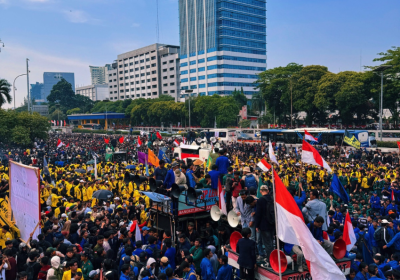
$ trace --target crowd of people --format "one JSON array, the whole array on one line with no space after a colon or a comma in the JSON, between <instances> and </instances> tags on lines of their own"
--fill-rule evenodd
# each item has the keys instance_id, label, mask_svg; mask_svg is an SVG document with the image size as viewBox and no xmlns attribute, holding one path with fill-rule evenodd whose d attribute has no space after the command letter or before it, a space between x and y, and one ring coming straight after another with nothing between
<instances>
[{"instance_id":1,"label":"crowd of people","mask_svg":"<svg viewBox=\"0 0 400 280\"><path fill-rule=\"evenodd\" d=\"M9 192L8 162L12 160L40 168L42 177L40 193L41 213L40 233L36 239L23 240L4 221L0 235L0 279L10 280L21 279L87 280L170 279L209 280L254 279L257 266L270 270L269 256L276 247L272 176L270 172L263 172L256 164L263 158L268 161L268 143L257 144L235 143L214 143L208 162L198 160L184 161L174 157L174 139L157 139L155 135L141 136L142 144L139 148L137 136L113 137L106 143L102 135L86 134L50 135L47 140L38 140L27 149L1 144L0 187L0 199L4 199ZM400 279L400 224L399 215L400 193L399 185L400 169L398 153L383 153L379 150L365 151L338 145L332 148L322 144L316 147L331 166L333 173L328 173L325 169L301 163L301 148L290 145L272 143L279 165L275 165L276 170L300 209L313 236L331 256L334 241L342 238L344 221L347 211L350 215L357 241L354 247L345 254L352 264L347 279ZM170 212L177 229L159 228L151 211L159 209L143 191L149 191L149 184L137 184L128 178L126 171L162 181L159 191L169 196L173 183L188 188L217 189L220 181L224 189L227 211L234 211L241 219L240 226L233 228L223 221L214 222L209 215L198 216L192 214L180 219L172 208ZM301 273L309 270L300 247L280 242L279 247L288 256L296 256L296 270ZM149 147L157 154L161 149L168 159L159 160L159 167L138 163L138 151L146 152ZM227 252L230 248L230 235L237 230L243 236L236 244L238 270L228 264ZM333 174L337 176L351 198L346 204L329 189ZM107 190L113 193L113 198L102 200L92 197L97 190ZM126 151L126 160L116 161L106 155L118 151ZM65 144L58 148L58 138ZM128 170L126 166L135 166Z\"/></svg>"}]
</instances>

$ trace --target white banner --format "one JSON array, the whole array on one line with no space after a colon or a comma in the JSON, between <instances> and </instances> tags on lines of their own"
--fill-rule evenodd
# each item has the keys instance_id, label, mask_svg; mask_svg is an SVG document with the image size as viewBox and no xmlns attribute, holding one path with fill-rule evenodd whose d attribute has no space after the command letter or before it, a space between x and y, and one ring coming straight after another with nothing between
<instances>
[{"instance_id":1,"label":"white banner","mask_svg":"<svg viewBox=\"0 0 400 280\"><path fill-rule=\"evenodd\" d=\"M16 222L16 226L19 228L22 239L26 241L29 239L30 235L34 230L40 219L40 177L39 168L35 168L11 161L10 162L10 194L11 208ZM39 233L40 225L33 234L33 238L35 239Z\"/></svg>"}]
</instances>

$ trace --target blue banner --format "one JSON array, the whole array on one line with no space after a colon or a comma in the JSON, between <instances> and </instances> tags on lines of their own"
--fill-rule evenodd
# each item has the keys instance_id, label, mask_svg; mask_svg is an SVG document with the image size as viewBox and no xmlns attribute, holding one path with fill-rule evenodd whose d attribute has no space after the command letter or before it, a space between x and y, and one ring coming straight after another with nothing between
<instances>
[{"instance_id":1,"label":"blue banner","mask_svg":"<svg viewBox=\"0 0 400 280\"><path fill-rule=\"evenodd\" d=\"M179 199L178 212L178 216L180 216L190 214L207 211L210 210L213 205L218 205L218 195L217 190L209 188L204 188L206 189L198 189L203 191L203 195L198 199L197 200L197 208L193 205L185 205L186 201L186 192L184 192L180 195ZM206 200L203 202L200 200L202 199ZM204 209L204 206L206 206L206 209Z\"/></svg>"}]
</instances>

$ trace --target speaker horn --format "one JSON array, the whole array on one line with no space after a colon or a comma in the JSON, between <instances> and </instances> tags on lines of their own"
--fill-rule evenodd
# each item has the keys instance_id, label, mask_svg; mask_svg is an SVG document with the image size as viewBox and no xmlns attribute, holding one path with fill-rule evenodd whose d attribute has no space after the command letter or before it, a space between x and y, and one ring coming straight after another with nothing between
<instances>
[{"instance_id":1,"label":"speaker horn","mask_svg":"<svg viewBox=\"0 0 400 280\"><path fill-rule=\"evenodd\" d=\"M127 171L126 173L125 171L124 177L124 181L127 185L131 182L135 180L134 179L135 175Z\"/></svg>"},{"instance_id":2,"label":"speaker horn","mask_svg":"<svg viewBox=\"0 0 400 280\"><path fill-rule=\"evenodd\" d=\"M285 271L286 271L288 263L286 256L283 251L275 249L275 250L272 251L270 255L270 264L272 269L277 273L279 273L279 259L280 261L280 265L281 269L280 273L282 273ZM278 254L279 251L279 256Z\"/></svg>"},{"instance_id":3,"label":"speaker horn","mask_svg":"<svg viewBox=\"0 0 400 280\"><path fill-rule=\"evenodd\" d=\"M148 180L147 177L143 176L135 175L133 181L134 179L135 184L138 186L144 182Z\"/></svg>"},{"instance_id":4,"label":"speaker horn","mask_svg":"<svg viewBox=\"0 0 400 280\"><path fill-rule=\"evenodd\" d=\"M230 245L232 249L232 250L236 252L236 246L238 241L243 237L240 232L236 231L232 233L230 237Z\"/></svg>"},{"instance_id":5,"label":"speaker horn","mask_svg":"<svg viewBox=\"0 0 400 280\"><path fill-rule=\"evenodd\" d=\"M220 217L221 217L222 213L217 205L214 205L210 210L210 215L212 219L212 220L217 221L219 221Z\"/></svg>"},{"instance_id":6,"label":"speaker horn","mask_svg":"<svg viewBox=\"0 0 400 280\"><path fill-rule=\"evenodd\" d=\"M234 210L231 210L228 214L228 221L229 225L233 228L236 228L239 224L241 220L241 217L240 216L236 214Z\"/></svg>"},{"instance_id":7,"label":"speaker horn","mask_svg":"<svg viewBox=\"0 0 400 280\"><path fill-rule=\"evenodd\" d=\"M201 190L196 189L189 187L187 191L187 197L189 202L194 202L192 203L196 202L197 198L202 195L203 191Z\"/></svg>"},{"instance_id":8,"label":"speaker horn","mask_svg":"<svg viewBox=\"0 0 400 280\"><path fill-rule=\"evenodd\" d=\"M171 195L175 198L179 198L182 192L183 192L187 189L183 186L181 186L174 183L171 188L172 188L171 193Z\"/></svg>"},{"instance_id":9,"label":"speaker horn","mask_svg":"<svg viewBox=\"0 0 400 280\"><path fill-rule=\"evenodd\" d=\"M151 178L149 179L150 191L153 192L157 190L157 188L162 187L160 186L164 183L163 182L162 180L156 180L153 178Z\"/></svg>"},{"instance_id":10,"label":"speaker horn","mask_svg":"<svg viewBox=\"0 0 400 280\"><path fill-rule=\"evenodd\" d=\"M346 244L344 240L343 239L339 239L334 243L333 248L333 256L337 259L341 259L345 256L346 252Z\"/></svg>"}]
</instances>

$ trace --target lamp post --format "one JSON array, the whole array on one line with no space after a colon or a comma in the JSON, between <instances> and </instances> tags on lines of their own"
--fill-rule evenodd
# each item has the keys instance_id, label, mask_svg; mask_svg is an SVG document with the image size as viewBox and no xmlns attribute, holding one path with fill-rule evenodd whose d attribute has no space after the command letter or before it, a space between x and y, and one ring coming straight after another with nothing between
<instances>
[{"instance_id":1,"label":"lamp post","mask_svg":"<svg viewBox=\"0 0 400 280\"><path fill-rule=\"evenodd\" d=\"M191 93L194 91L190 89L186 89L185 91L184 89L184 92L189 94L189 129L190 131L191 123L191 108L190 103Z\"/></svg>"},{"instance_id":2,"label":"lamp post","mask_svg":"<svg viewBox=\"0 0 400 280\"><path fill-rule=\"evenodd\" d=\"M392 65L381 65L374 69L373 71L380 74L381 78L381 87L380 106L380 116L379 120L380 132L380 141L382 141L383 134L382 131L383 127L382 129L383 123L382 125L383 111L383 75L384 71L393 67Z\"/></svg>"},{"instance_id":3,"label":"lamp post","mask_svg":"<svg viewBox=\"0 0 400 280\"><path fill-rule=\"evenodd\" d=\"M15 98L15 90L16 90L15 86L15 82L18 77L25 75L28 75L25 73L20 75L19 75L14 79L13 84L13 92L14 106L14 110L16 109Z\"/></svg>"},{"instance_id":4,"label":"lamp post","mask_svg":"<svg viewBox=\"0 0 400 280\"><path fill-rule=\"evenodd\" d=\"M28 62L29 60L27 57L26 62L26 67L27 83L28 99L28 113L30 113L32 108L31 107L31 98L29 86L29 66Z\"/></svg>"}]
</instances>

